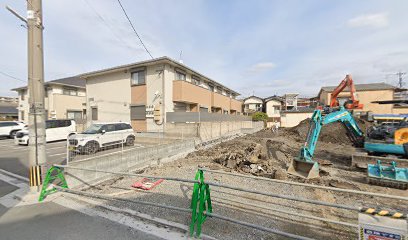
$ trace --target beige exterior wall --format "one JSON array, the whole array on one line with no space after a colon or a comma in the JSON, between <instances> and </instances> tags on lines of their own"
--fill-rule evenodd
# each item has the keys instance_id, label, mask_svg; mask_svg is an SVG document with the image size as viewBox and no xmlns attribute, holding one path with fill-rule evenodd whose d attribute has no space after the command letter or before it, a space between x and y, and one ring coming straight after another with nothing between
<instances>
[{"instance_id":1,"label":"beige exterior wall","mask_svg":"<svg viewBox=\"0 0 408 240\"><path fill-rule=\"evenodd\" d=\"M273 100L268 100L270 101L266 102L266 112L269 118L270 117L280 117L281 102ZM276 107L280 110L275 110L275 108Z\"/></svg>"},{"instance_id":2,"label":"beige exterior wall","mask_svg":"<svg viewBox=\"0 0 408 240\"><path fill-rule=\"evenodd\" d=\"M57 85L51 85L47 87L46 91L46 96L44 100L44 105L45 109L48 113L47 119L63 119L67 118L67 111L70 110L81 111L83 114L83 110L87 107L83 105L86 103L86 91L82 87L77 89L78 96L64 95L63 93L64 85ZM22 100L22 92L20 89L19 94L19 101L18 108L19 114L19 120L22 121L28 122L29 106L28 102L29 96L29 91L25 89L24 100ZM22 111L24 112L24 116L21 115Z\"/></svg>"},{"instance_id":3,"label":"beige exterior wall","mask_svg":"<svg viewBox=\"0 0 408 240\"><path fill-rule=\"evenodd\" d=\"M361 91L357 92L358 98L360 103L364 105L363 111L371 111L375 114L389 114L393 113L393 104L382 104L370 103L373 101L389 100L393 100L393 96L394 90L376 90L374 91ZM324 105L329 105L330 100L331 96L331 93L322 91L320 97L320 102L326 104ZM339 94L339 97L350 97L350 92L343 92ZM358 111L360 110L355 110Z\"/></svg>"},{"instance_id":4,"label":"beige exterior wall","mask_svg":"<svg viewBox=\"0 0 408 240\"><path fill-rule=\"evenodd\" d=\"M66 119L67 117L67 111L71 110L72 111L81 111L83 114L83 110L87 108L82 104L86 102L86 97L71 96L59 94L53 94L53 104L49 109L49 114L51 115L54 110L55 112L56 119Z\"/></svg>"},{"instance_id":5,"label":"beige exterior wall","mask_svg":"<svg viewBox=\"0 0 408 240\"><path fill-rule=\"evenodd\" d=\"M282 113L281 116L281 127L292 127L296 126L302 121L308 118L311 118L313 114L313 112L309 113L304 113L294 112L292 113Z\"/></svg>"},{"instance_id":6,"label":"beige exterior wall","mask_svg":"<svg viewBox=\"0 0 408 240\"><path fill-rule=\"evenodd\" d=\"M221 108L222 110L226 110L229 111L230 109L230 98L219 93L213 93L215 92L211 93L212 98L211 105L212 107Z\"/></svg>"},{"instance_id":7,"label":"beige exterior wall","mask_svg":"<svg viewBox=\"0 0 408 240\"><path fill-rule=\"evenodd\" d=\"M393 112L391 113L396 114L408 114L408 107L404 108L393 108Z\"/></svg>"},{"instance_id":8,"label":"beige exterior wall","mask_svg":"<svg viewBox=\"0 0 408 240\"><path fill-rule=\"evenodd\" d=\"M243 103L241 101L233 99L231 99L231 105L230 109L233 111L237 111L235 112L240 113L242 112L242 107Z\"/></svg>"},{"instance_id":9,"label":"beige exterior wall","mask_svg":"<svg viewBox=\"0 0 408 240\"><path fill-rule=\"evenodd\" d=\"M88 124L92 122L92 114L91 107L98 107L98 121L103 122L119 121L130 122L130 109L131 97L130 76L130 72L120 71L121 72L110 73L88 78L86 83L87 99L87 118Z\"/></svg>"},{"instance_id":10,"label":"beige exterior wall","mask_svg":"<svg viewBox=\"0 0 408 240\"><path fill-rule=\"evenodd\" d=\"M189 103L194 103L199 104L203 107L205 107L209 108L209 112L212 105L211 103L212 101L211 92L205 89L185 81L177 80L178 81L173 81L173 101Z\"/></svg>"}]
</instances>

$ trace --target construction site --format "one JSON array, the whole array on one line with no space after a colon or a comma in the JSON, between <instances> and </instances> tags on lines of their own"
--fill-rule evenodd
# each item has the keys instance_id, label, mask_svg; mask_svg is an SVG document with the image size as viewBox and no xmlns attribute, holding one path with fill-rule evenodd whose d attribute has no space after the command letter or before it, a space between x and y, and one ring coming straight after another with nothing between
<instances>
[{"instance_id":1,"label":"construction site","mask_svg":"<svg viewBox=\"0 0 408 240\"><path fill-rule=\"evenodd\" d=\"M294 127L284 128L266 128L252 124L240 129L236 128L208 141L199 141L195 138L179 139L171 137L160 138L160 142L144 149L129 150L76 160L72 155L68 165L53 165L47 173L39 200L44 201L52 192L61 192L63 197L89 205L95 208L122 212L141 222L154 224L177 237L194 237L206 239L355 239L377 234L385 239L402 239L388 236L404 236L406 229L406 203L408 199L408 162L405 151L408 140L408 130L405 117L391 123L374 121L361 114L357 115L354 111L363 108L356 96L351 76L347 75L336 90L340 94L347 86L350 91L350 100L341 105L337 99L337 94L333 94L330 106L317 107L310 118L304 120ZM137 138L136 142L147 145L139 141L144 138Z\"/></svg>"}]
</instances>

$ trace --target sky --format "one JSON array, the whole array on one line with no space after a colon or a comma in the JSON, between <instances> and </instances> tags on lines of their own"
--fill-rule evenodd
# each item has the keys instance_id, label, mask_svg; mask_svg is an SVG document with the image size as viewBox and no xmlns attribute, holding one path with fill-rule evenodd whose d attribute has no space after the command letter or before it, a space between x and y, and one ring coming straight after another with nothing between
<instances>
[{"instance_id":1,"label":"sky","mask_svg":"<svg viewBox=\"0 0 408 240\"><path fill-rule=\"evenodd\" d=\"M352 74L355 83L385 82L395 85L398 79L395 73L399 71L408 71L408 0L345 0L341 1L311 0L233 0L121 0L137 31L153 57L167 56L176 60L182 59L184 64L238 92L244 97L254 94L263 97L288 93L298 93L304 96L316 96L322 86L337 85L348 74ZM72 76L86 72L149 59L150 57L144 49L129 24L116 0L43 0L44 48L45 76L46 81ZM10 89L24 85L27 78L27 31L21 22L4 8L7 4L22 15L26 16L26 0L0 0L0 97L17 95Z\"/></svg>"}]
</instances>

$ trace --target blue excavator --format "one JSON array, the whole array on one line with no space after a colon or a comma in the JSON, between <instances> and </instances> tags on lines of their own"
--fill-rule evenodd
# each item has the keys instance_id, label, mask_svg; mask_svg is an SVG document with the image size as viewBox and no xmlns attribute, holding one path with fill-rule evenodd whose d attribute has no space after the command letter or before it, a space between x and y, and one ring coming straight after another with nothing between
<instances>
[{"instance_id":1,"label":"blue excavator","mask_svg":"<svg viewBox=\"0 0 408 240\"><path fill-rule=\"evenodd\" d=\"M322 127L325 125L336 122L340 122L346 128L348 136L356 147L362 147L364 143L364 134L350 112L343 107L333 111L323 113L328 113L325 116L319 108L315 110L310 121L310 125L304 146L302 147L298 158L294 159L288 169L288 173L302 178L311 179L320 177L319 174L319 164L313 160L314 153L320 132ZM392 161L390 166L381 165L381 161L379 159L376 164L368 164L367 171L367 181L371 184L396 188L403 189L408 189L408 168L402 168L396 167L396 162Z\"/></svg>"},{"instance_id":2,"label":"blue excavator","mask_svg":"<svg viewBox=\"0 0 408 240\"><path fill-rule=\"evenodd\" d=\"M361 147L364 141L364 134L350 112L343 107L338 108L340 109L331 112L326 115L322 115L322 110L318 109L315 110L310 121L310 125L304 146L301 149L299 157L293 160L290 165L288 171L289 174L308 179L317 178L319 177L319 164L313 160L313 156L320 133L323 126L335 122L341 122L347 131L348 136L355 146Z\"/></svg>"}]
</instances>

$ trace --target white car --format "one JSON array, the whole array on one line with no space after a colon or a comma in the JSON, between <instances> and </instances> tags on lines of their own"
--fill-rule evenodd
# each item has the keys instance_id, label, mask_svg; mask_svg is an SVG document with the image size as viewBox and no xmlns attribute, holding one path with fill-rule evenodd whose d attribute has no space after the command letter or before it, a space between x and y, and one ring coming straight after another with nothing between
<instances>
[{"instance_id":1,"label":"white car","mask_svg":"<svg viewBox=\"0 0 408 240\"><path fill-rule=\"evenodd\" d=\"M11 121L1 121L0 124L0 137L8 137L13 139L18 131L24 129L24 128L26 125L25 124L21 122Z\"/></svg>"},{"instance_id":2,"label":"white car","mask_svg":"<svg viewBox=\"0 0 408 240\"><path fill-rule=\"evenodd\" d=\"M75 134L76 128L76 124L74 120L46 120L46 142L50 142L54 141L65 140L71 135ZM15 143L18 145L28 145L29 143L29 132L27 128L21 130L16 133L15 139Z\"/></svg>"},{"instance_id":3,"label":"white car","mask_svg":"<svg viewBox=\"0 0 408 240\"><path fill-rule=\"evenodd\" d=\"M100 149L105 147L117 145L122 144L129 146L133 146L135 141L135 135L131 125L129 123L119 122L112 123L97 123L93 124L86 130L82 133L73 135L69 137L69 147L70 151L79 152L83 154L91 154L95 153Z\"/></svg>"}]
</instances>

